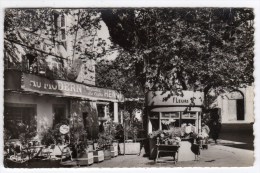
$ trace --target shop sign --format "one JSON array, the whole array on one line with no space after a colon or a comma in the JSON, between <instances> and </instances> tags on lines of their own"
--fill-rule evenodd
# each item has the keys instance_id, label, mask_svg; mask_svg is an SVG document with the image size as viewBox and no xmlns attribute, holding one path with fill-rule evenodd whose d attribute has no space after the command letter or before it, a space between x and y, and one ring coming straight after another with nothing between
<instances>
[{"instance_id":1,"label":"shop sign","mask_svg":"<svg viewBox=\"0 0 260 173\"><path fill-rule=\"evenodd\" d=\"M69 126L67 125L61 125L59 131L60 129L60 133L63 134L67 134L69 131Z\"/></svg>"},{"instance_id":2,"label":"shop sign","mask_svg":"<svg viewBox=\"0 0 260 173\"><path fill-rule=\"evenodd\" d=\"M168 91L164 92L165 91L151 91L147 93L146 98L146 105L151 106L202 106L203 104L204 93L196 91L197 92L191 91L182 91L184 95L180 95L172 94Z\"/></svg>"},{"instance_id":3,"label":"shop sign","mask_svg":"<svg viewBox=\"0 0 260 173\"><path fill-rule=\"evenodd\" d=\"M122 94L114 90L107 89L94 87L90 87L85 85L73 82L58 80L50 80L46 78L38 76L31 74L27 74L23 73L22 78L22 84L21 88L26 91L30 91L35 92L42 94L50 94L60 96L67 96L94 99L98 99L112 101L117 101L122 102L124 98L123 98Z\"/></svg>"}]
</instances>

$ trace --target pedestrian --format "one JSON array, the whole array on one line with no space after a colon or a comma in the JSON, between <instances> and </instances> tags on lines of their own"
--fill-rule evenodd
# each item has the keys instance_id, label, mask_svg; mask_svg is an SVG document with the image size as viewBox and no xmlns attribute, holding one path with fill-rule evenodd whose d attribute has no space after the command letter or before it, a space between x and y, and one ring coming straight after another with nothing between
<instances>
[{"instance_id":1,"label":"pedestrian","mask_svg":"<svg viewBox=\"0 0 260 173\"><path fill-rule=\"evenodd\" d=\"M204 123L206 122L202 122L201 133L203 138L207 140L209 136L210 131L209 127Z\"/></svg>"},{"instance_id":2,"label":"pedestrian","mask_svg":"<svg viewBox=\"0 0 260 173\"><path fill-rule=\"evenodd\" d=\"M102 121L99 126L99 132L102 133L105 131L104 126Z\"/></svg>"},{"instance_id":3,"label":"pedestrian","mask_svg":"<svg viewBox=\"0 0 260 173\"><path fill-rule=\"evenodd\" d=\"M221 123L217 121L214 121L212 125L212 137L215 142L216 145L217 143L217 139L219 138L219 134L221 129Z\"/></svg>"}]
</instances>

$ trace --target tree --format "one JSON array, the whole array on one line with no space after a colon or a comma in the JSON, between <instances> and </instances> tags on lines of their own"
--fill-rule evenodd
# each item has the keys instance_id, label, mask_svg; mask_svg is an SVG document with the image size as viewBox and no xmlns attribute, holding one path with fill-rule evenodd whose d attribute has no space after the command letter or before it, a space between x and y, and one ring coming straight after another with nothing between
<instances>
[{"instance_id":1,"label":"tree","mask_svg":"<svg viewBox=\"0 0 260 173\"><path fill-rule=\"evenodd\" d=\"M38 9L5 9L4 32L5 65L12 66L16 68L23 66L22 61L24 54L30 55L29 60L30 66L36 58L41 66L47 66L46 59L50 56L54 57L56 61L60 63L62 67L61 71L64 79L69 79L66 73L72 69L70 68L75 60L80 59L84 62L91 59L95 60L105 55L106 51L106 41L98 36L98 32L101 28L100 20L101 22L100 13L94 9L63 9L42 8ZM70 39L68 41L64 41L65 37ZM65 55L62 51L66 51Z\"/></svg>"},{"instance_id":2,"label":"tree","mask_svg":"<svg viewBox=\"0 0 260 173\"><path fill-rule=\"evenodd\" d=\"M177 92L181 90L200 90L204 91L206 95L212 88L217 89L222 88L236 88L253 83L253 60L254 56L253 49L254 43L253 38L254 30L253 25L254 15L252 9L244 8L190 8L144 9L109 9L100 11L102 18L108 27L112 42L121 47L133 57L129 64L135 71L137 76L141 76L139 80L140 85L147 90L171 90Z\"/></svg>"},{"instance_id":3,"label":"tree","mask_svg":"<svg viewBox=\"0 0 260 173\"><path fill-rule=\"evenodd\" d=\"M125 97L128 98L134 98L143 97L144 93L142 88L139 84L138 82L139 80L139 76L135 74L135 68L137 67L133 67L128 63L131 63L132 59L132 57L130 57L129 53L122 50L121 50L118 56L115 60L111 61L103 59L102 60L97 62L96 67L96 82L97 86L114 89L116 90L120 90Z\"/></svg>"}]
</instances>

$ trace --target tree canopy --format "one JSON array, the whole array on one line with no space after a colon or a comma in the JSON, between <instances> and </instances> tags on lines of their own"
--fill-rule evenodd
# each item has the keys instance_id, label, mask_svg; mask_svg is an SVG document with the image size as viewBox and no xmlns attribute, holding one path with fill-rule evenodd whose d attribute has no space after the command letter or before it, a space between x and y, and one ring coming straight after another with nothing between
<instances>
[{"instance_id":1,"label":"tree canopy","mask_svg":"<svg viewBox=\"0 0 260 173\"><path fill-rule=\"evenodd\" d=\"M130 61L127 61L128 66L135 70L135 75L139 77L139 84L144 88L150 90L170 90L174 91L185 90L201 90L207 93L210 88L236 88L253 83L253 61L254 55L253 51L254 43L254 28L253 26L254 14L252 9L244 8L141 8L139 9L105 9L101 10L101 17L108 27L112 42L116 45L122 48L130 54Z\"/></svg>"}]
</instances>

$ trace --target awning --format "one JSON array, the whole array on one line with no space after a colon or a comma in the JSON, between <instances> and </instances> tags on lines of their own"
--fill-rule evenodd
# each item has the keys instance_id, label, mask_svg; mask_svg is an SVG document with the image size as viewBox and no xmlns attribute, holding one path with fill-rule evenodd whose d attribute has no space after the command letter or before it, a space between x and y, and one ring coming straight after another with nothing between
<instances>
[{"instance_id":1,"label":"awning","mask_svg":"<svg viewBox=\"0 0 260 173\"><path fill-rule=\"evenodd\" d=\"M122 102L124 99L123 95L119 92L115 90L108 89L89 86L82 84L68 81L58 80L53 80L33 74L29 74L21 72L15 71L5 71L5 85L4 87L5 91L20 91L31 92L41 94L45 94L64 97L72 97L88 99L108 101L117 102Z\"/></svg>"},{"instance_id":2,"label":"awning","mask_svg":"<svg viewBox=\"0 0 260 173\"><path fill-rule=\"evenodd\" d=\"M202 110L202 108L198 107L157 107L159 108L155 108L151 109L151 112L181 112L185 111L192 112L201 112Z\"/></svg>"}]
</instances>

